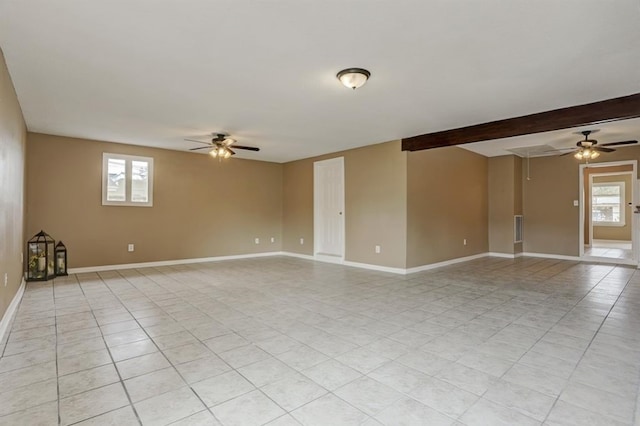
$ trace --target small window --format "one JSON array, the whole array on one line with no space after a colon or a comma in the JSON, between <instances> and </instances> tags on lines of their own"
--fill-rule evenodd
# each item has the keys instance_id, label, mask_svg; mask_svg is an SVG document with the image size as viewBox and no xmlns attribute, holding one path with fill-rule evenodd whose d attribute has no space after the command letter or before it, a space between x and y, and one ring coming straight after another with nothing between
<instances>
[{"instance_id":1,"label":"small window","mask_svg":"<svg viewBox=\"0 0 640 426\"><path fill-rule=\"evenodd\" d=\"M594 226L625 226L625 186L624 182L609 182L607 183L594 183L592 186L592 221Z\"/></svg>"},{"instance_id":2,"label":"small window","mask_svg":"<svg viewBox=\"0 0 640 426\"><path fill-rule=\"evenodd\" d=\"M149 207L153 205L153 158L133 156L117 154L103 153L102 200L102 205L119 206L136 206Z\"/></svg>"}]
</instances>

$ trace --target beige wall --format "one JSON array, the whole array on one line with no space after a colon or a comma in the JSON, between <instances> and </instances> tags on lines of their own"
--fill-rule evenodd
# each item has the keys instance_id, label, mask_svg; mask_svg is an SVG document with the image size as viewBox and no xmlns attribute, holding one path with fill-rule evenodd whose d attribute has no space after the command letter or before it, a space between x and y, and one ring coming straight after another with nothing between
<instances>
[{"instance_id":1,"label":"beige wall","mask_svg":"<svg viewBox=\"0 0 640 426\"><path fill-rule=\"evenodd\" d=\"M523 215L523 219L524 221L523 198L523 168L525 167L524 160L520 157L516 156L514 159L514 206L514 215ZM514 253L523 253L523 243L514 243Z\"/></svg>"},{"instance_id":2,"label":"beige wall","mask_svg":"<svg viewBox=\"0 0 640 426\"><path fill-rule=\"evenodd\" d=\"M579 167L581 163L572 156L553 156L547 157L532 158L530 169L531 180L523 180L523 205L525 214L524 247L524 252L542 253L575 256L579 256L579 208L572 205L574 200L580 199L579 188ZM604 154L592 164L600 164L609 162L640 159L640 146L619 148L616 152Z\"/></svg>"},{"instance_id":3,"label":"beige wall","mask_svg":"<svg viewBox=\"0 0 640 426\"><path fill-rule=\"evenodd\" d=\"M406 177L406 152L401 151L400 140L370 146L292 162L284 164L284 173L283 224L284 232L283 250L290 252L313 255L313 163L324 159L344 157L345 166L345 243L346 247L345 260L391 267L404 268L406 263L406 196L407 192ZM375 245L381 245L381 254L375 254ZM300 245L299 238L304 238L304 245Z\"/></svg>"},{"instance_id":4,"label":"beige wall","mask_svg":"<svg viewBox=\"0 0 640 426\"><path fill-rule=\"evenodd\" d=\"M513 155L488 158L488 219L489 251L496 253L514 254L522 252L522 243L514 243L515 238L514 215L523 215L522 200L522 171L523 163L522 158Z\"/></svg>"},{"instance_id":5,"label":"beige wall","mask_svg":"<svg viewBox=\"0 0 640 426\"><path fill-rule=\"evenodd\" d=\"M407 173L407 267L414 267L485 252L488 252L488 197L487 184L488 162L486 157L471 152L457 147L448 147L408 153ZM466 237L467 245L462 244Z\"/></svg>"},{"instance_id":6,"label":"beige wall","mask_svg":"<svg viewBox=\"0 0 640 426\"><path fill-rule=\"evenodd\" d=\"M22 278L22 268L21 256L25 242L24 234L25 164L26 129L20 106L1 49L0 51L0 237L0 318L2 318L18 289ZM7 279L6 286L4 279L6 273Z\"/></svg>"},{"instance_id":7,"label":"beige wall","mask_svg":"<svg viewBox=\"0 0 640 426\"><path fill-rule=\"evenodd\" d=\"M313 255L313 238L314 234L313 221L313 165L312 160L300 160L283 164L283 251L307 255ZM305 240L303 244L299 244L301 239Z\"/></svg>"},{"instance_id":8,"label":"beige wall","mask_svg":"<svg viewBox=\"0 0 640 426\"><path fill-rule=\"evenodd\" d=\"M600 176L593 176L593 183L621 182L625 182L625 222L624 226L593 226L593 239L631 241L632 233L633 210L631 205L627 204L632 200L632 180L630 174L620 174L622 175Z\"/></svg>"},{"instance_id":9,"label":"beige wall","mask_svg":"<svg viewBox=\"0 0 640 426\"><path fill-rule=\"evenodd\" d=\"M516 155L488 157L488 220L489 252L514 254L515 250L514 237L514 217L516 206Z\"/></svg>"},{"instance_id":10,"label":"beige wall","mask_svg":"<svg viewBox=\"0 0 640 426\"><path fill-rule=\"evenodd\" d=\"M282 168L281 164L237 159L220 163L207 155L29 133L27 155L27 235L31 236L42 229L65 243L69 252L69 268L265 252L281 250L282 224ZM154 157L154 204L152 208L101 206L101 169L103 152ZM135 243L135 252L127 252L127 243ZM260 245L255 245L254 237L260 238ZM275 243L270 243L270 237L275 237Z\"/></svg>"}]
</instances>

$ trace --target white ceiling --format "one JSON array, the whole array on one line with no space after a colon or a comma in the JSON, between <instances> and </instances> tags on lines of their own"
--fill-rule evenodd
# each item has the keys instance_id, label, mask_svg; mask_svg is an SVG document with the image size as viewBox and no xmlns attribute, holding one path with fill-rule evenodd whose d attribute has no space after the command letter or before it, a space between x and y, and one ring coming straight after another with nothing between
<instances>
[{"instance_id":1,"label":"white ceiling","mask_svg":"<svg viewBox=\"0 0 640 426\"><path fill-rule=\"evenodd\" d=\"M30 131L184 150L199 145L185 142L182 138L214 132L228 132L241 144L260 146L261 153L239 152L240 157L282 162L359 146L636 93L640 90L640 7L637 0L480 0L325 0L321 1L287 0L1 0L0 5L0 41ZM367 85L354 92L340 85L334 74L346 67L365 67L373 74Z\"/></svg>"},{"instance_id":2,"label":"white ceiling","mask_svg":"<svg viewBox=\"0 0 640 426\"><path fill-rule=\"evenodd\" d=\"M597 140L599 145L629 140L635 140L640 141L640 119L631 119L616 122L602 123L597 125L560 130L538 134L533 134L490 141L465 144L460 146L461 147L488 157L507 155L515 154L523 157L530 156L558 155L552 150L562 150L570 148L577 148L576 143L585 138L580 132L587 130L595 131L588 138ZM613 147L619 149L623 149L627 146Z\"/></svg>"}]
</instances>

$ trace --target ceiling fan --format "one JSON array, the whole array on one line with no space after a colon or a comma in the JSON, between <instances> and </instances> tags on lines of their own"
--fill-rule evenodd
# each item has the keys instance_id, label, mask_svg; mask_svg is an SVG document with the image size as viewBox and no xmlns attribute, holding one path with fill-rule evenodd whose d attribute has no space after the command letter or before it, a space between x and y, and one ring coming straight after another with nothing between
<instances>
[{"instance_id":1,"label":"ceiling fan","mask_svg":"<svg viewBox=\"0 0 640 426\"><path fill-rule=\"evenodd\" d=\"M209 143L194 139L186 139L184 140L205 144L206 146L191 148L190 151L194 151L204 149L210 149L209 154L214 157L218 157L219 159L228 158L236 154L231 148L236 149L240 149L252 151L260 151L258 147L235 145L235 140L222 133L211 134L212 139Z\"/></svg>"},{"instance_id":2,"label":"ceiling fan","mask_svg":"<svg viewBox=\"0 0 640 426\"><path fill-rule=\"evenodd\" d=\"M586 160L597 158L601 153L607 153L616 151L610 147L634 144L638 144L638 140L629 140L609 143L598 145L597 140L588 138L591 134L596 132L599 130L585 130L585 131L578 132L584 136L584 139L577 142L577 149L572 149L568 152L560 155L562 156L572 154L579 160L585 159Z\"/></svg>"}]
</instances>

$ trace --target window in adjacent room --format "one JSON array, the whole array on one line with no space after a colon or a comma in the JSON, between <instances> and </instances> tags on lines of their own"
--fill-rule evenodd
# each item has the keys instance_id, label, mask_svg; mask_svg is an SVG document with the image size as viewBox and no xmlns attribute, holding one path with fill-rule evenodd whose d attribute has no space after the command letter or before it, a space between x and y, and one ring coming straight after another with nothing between
<instances>
[{"instance_id":1,"label":"window in adjacent room","mask_svg":"<svg viewBox=\"0 0 640 426\"><path fill-rule=\"evenodd\" d=\"M594 183L592 186L592 220L594 226L625 226L625 186L624 182L608 182L606 183Z\"/></svg>"},{"instance_id":2,"label":"window in adjacent room","mask_svg":"<svg viewBox=\"0 0 640 426\"><path fill-rule=\"evenodd\" d=\"M153 205L153 158L107 153L103 153L102 188L102 204L113 206L136 206L149 207Z\"/></svg>"}]
</instances>

